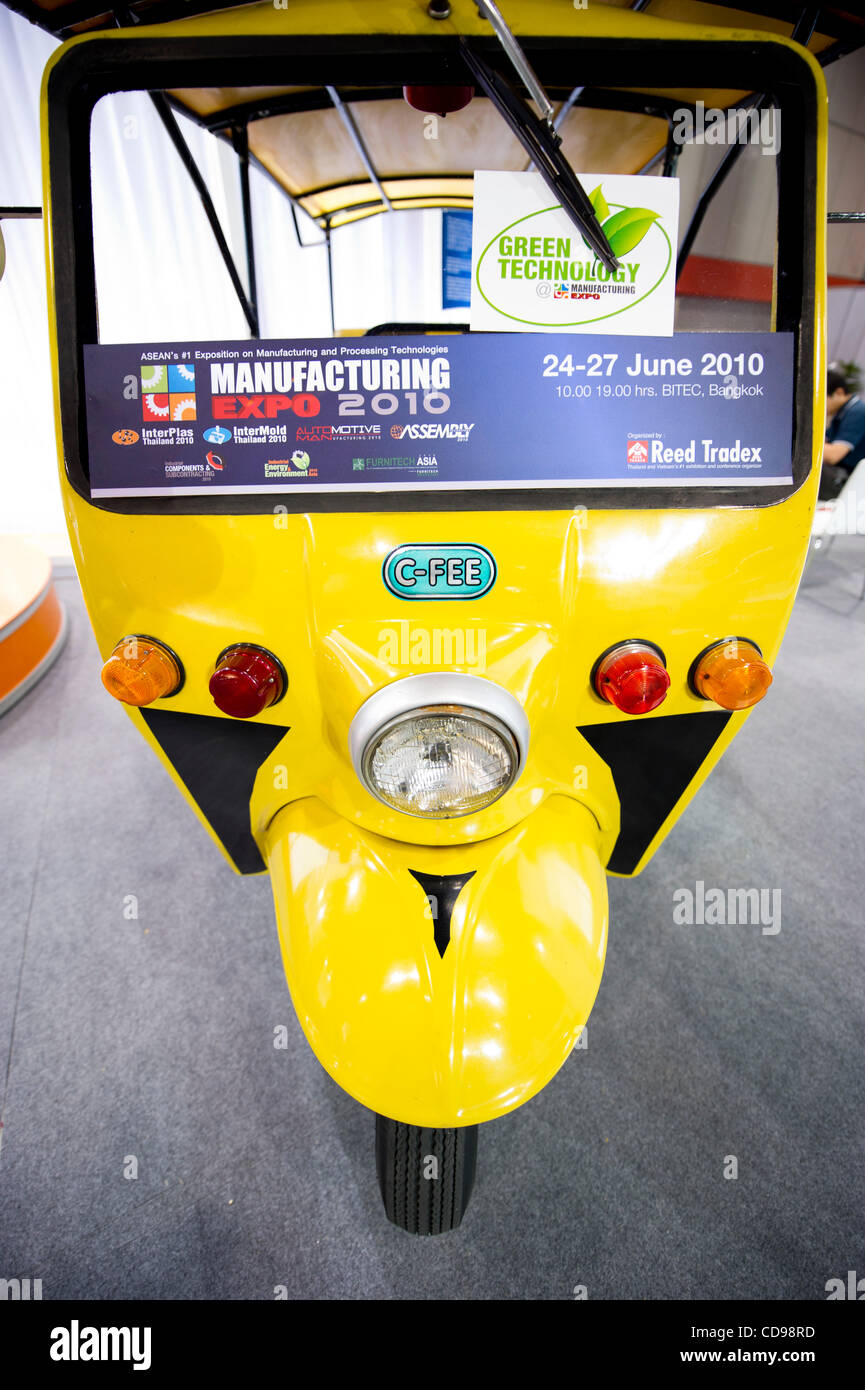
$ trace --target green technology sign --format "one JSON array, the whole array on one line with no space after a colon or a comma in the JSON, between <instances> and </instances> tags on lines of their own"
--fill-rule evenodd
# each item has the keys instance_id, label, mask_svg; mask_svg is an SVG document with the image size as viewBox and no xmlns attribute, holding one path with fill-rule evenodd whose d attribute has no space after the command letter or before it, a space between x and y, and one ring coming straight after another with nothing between
<instances>
[{"instance_id":1,"label":"green technology sign","mask_svg":"<svg viewBox=\"0 0 865 1390\"><path fill-rule=\"evenodd\" d=\"M549 205L549 194L534 174L483 172L475 175L474 253L471 328L482 331L597 332L669 335L673 330L678 181L610 175L586 184L592 205L619 266L611 271L601 263L559 205Z\"/></svg>"}]
</instances>

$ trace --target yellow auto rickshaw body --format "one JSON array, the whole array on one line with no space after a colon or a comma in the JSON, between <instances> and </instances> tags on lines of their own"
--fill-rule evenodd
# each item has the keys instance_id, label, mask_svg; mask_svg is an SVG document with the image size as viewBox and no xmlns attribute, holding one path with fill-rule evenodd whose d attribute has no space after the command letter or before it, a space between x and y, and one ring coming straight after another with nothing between
<instances>
[{"instance_id":1,"label":"yellow auto rickshaw body","mask_svg":"<svg viewBox=\"0 0 865 1390\"><path fill-rule=\"evenodd\" d=\"M64 375L69 352L66 288L57 279L59 218L53 194L61 173L55 88L78 49L98 72L115 47L154 54L180 43L205 54L208 41L286 40L317 35L436 42L445 34L490 39L473 2L454 0L449 21L433 22L424 3L299 0L285 8L247 7L174 23L73 38L50 61L43 90L46 219L61 488L79 577L102 657L126 634L154 635L180 656L186 677L179 693L129 714L233 869L271 873L286 971L299 1017L317 1057L342 1087L378 1113L423 1126L457 1126L492 1119L531 1097L560 1067L586 1022L600 982L607 934L605 872L634 876L647 863L752 711L723 711L695 694L687 679L697 653L732 634L753 640L771 666L776 659L806 556L820 464L824 346L826 98L821 69L810 55L778 34L674 20L595 3L583 11L560 0L512 0L506 14L519 40L576 38L619 45L768 45L795 55L812 108L813 174L807 201L806 283L800 336L796 484L771 500L679 499L672 505L598 503L590 493L563 506L484 508L473 498L420 509L315 510L267 497L252 508L122 508L93 501L68 464L74 430ZM447 820L416 819L386 807L361 784L348 757L348 729L367 697L403 677L435 670L479 675L508 691L524 708L532 732L528 756L516 784L483 812ZM480 543L496 557L497 583L474 603L430 600L419 613L382 584L382 563L397 546ZM594 661L615 641L637 637L655 642L665 654L672 687L661 708L634 719L599 698L589 680ZM285 699L242 724L215 709L207 688L218 653L241 640L277 653L289 676ZM452 909L450 948L440 952L424 876L469 876ZM470 198L470 177L439 188L428 170L414 189L384 183L409 206L461 205ZM296 188L314 214L368 215L370 188L347 176L342 204ZM204 91L198 77L173 90ZM646 128L632 166L644 160Z\"/></svg>"}]
</instances>

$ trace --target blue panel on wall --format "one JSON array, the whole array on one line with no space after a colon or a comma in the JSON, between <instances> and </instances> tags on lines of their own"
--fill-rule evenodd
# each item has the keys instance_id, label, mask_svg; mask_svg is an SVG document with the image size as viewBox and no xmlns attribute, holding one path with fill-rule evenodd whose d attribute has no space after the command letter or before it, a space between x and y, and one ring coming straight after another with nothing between
<instances>
[{"instance_id":1,"label":"blue panel on wall","mask_svg":"<svg viewBox=\"0 0 865 1390\"><path fill-rule=\"evenodd\" d=\"M442 308L470 307L472 236L472 212L468 210L443 210L442 219Z\"/></svg>"}]
</instances>

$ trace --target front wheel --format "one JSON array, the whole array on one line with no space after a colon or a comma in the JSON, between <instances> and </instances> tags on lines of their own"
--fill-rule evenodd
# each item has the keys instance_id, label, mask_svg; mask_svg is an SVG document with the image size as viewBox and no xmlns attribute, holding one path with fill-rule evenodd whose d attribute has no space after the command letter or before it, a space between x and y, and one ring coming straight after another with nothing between
<instances>
[{"instance_id":1,"label":"front wheel","mask_svg":"<svg viewBox=\"0 0 865 1390\"><path fill-rule=\"evenodd\" d=\"M378 1180L387 1216L392 1223L413 1234L434 1235L455 1229L459 1226L469 1201L474 1182L477 1156L477 1124L460 1128L429 1129L398 1122L376 1114L376 1164Z\"/></svg>"}]
</instances>

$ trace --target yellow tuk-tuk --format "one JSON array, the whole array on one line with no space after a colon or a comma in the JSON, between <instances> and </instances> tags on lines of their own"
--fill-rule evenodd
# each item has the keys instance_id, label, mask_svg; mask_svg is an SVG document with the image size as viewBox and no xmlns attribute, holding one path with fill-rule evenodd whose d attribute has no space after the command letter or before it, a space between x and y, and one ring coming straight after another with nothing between
<instances>
[{"instance_id":1,"label":"yellow tuk-tuk","mask_svg":"<svg viewBox=\"0 0 865 1390\"><path fill-rule=\"evenodd\" d=\"M789 24L754 6L568 4L561 0L296 0L189 14L189 5L135 4L113 16L76 3L39 10L67 40L49 62L43 85L45 209L61 484L78 573L103 660L103 681L167 769L235 872L270 873L288 986L311 1048L332 1079L376 1115L376 1165L387 1217L409 1232L440 1233L460 1224L474 1181L478 1126L521 1106L551 1079L580 1040L601 981L607 938L607 875L639 875L769 686L808 546L820 461L824 359L826 96L820 63L851 42L843 17ZM330 278L330 335L263 339L249 168L267 172L301 229L313 223L327 250L358 223L439 208L480 214L480 176L514 174L568 226L559 238L508 231L504 207L492 241L499 263L518 265L522 301L561 317L510 308L494 330L471 326L484 284L475 246L470 314L339 324ZM249 329L248 341L101 342L90 162L92 118L101 99L147 92L213 228ZM775 252L758 312L746 321L725 289L672 298L742 152L768 112L784 135L760 158L760 220ZM674 330L632 335L587 313L614 287L625 297L635 228L603 190L621 176L640 175L646 199L680 186L684 218L667 238ZM183 134L191 121L235 151L240 175L247 262L232 258L207 184ZM711 109L738 133L718 157L696 133ZM168 207L180 240L183 210Z\"/></svg>"}]
</instances>

